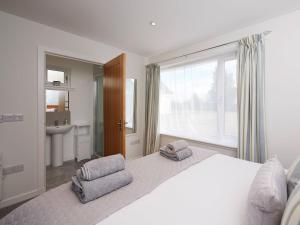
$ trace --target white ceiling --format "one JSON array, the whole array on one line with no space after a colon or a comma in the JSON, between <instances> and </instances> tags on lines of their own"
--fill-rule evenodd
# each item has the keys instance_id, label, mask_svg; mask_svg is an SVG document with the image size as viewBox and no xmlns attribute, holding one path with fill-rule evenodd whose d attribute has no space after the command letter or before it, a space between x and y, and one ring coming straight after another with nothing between
<instances>
[{"instance_id":1,"label":"white ceiling","mask_svg":"<svg viewBox=\"0 0 300 225\"><path fill-rule=\"evenodd\" d=\"M300 8L300 0L105 0L0 0L0 10L10 13L69 32L140 54L146 56L150 56L195 43L208 38L265 20L269 18L287 13L296 10ZM155 28L149 25L150 21L154 21L158 24Z\"/></svg>"}]
</instances>

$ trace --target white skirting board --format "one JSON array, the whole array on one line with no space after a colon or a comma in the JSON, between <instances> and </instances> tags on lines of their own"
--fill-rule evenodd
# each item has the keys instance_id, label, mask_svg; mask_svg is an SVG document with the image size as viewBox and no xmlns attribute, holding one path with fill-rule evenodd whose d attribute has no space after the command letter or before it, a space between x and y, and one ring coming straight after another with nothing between
<instances>
[{"instance_id":1,"label":"white skirting board","mask_svg":"<svg viewBox=\"0 0 300 225\"><path fill-rule=\"evenodd\" d=\"M1 201L0 202L0 208L4 208L15 204L21 202L35 197L41 194L46 191L43 189L37 189L24 193L22 193L18 195L10 197Z\"/></svg>"}]
</instances>

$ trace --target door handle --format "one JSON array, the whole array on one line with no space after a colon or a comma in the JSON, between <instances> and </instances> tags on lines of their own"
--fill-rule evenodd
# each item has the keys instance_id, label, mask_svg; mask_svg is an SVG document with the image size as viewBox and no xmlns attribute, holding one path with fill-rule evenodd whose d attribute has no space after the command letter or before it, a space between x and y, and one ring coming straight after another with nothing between
<instances>
[{"instance_id":1,"label":"door handle","mask_svg":"<svg viewBox=\"0 0 300 225\"><path fill-rule=\"evenodd\" d=\"M117 125L121 126L123 124L120 120L117 124ZM124 126L126 124L128 124L128 122L124 122Z\"/></svg>"},{"instance_id":2,"label":"door handle","mask_svg":"<svg viewBox=\"0 0 300 225\"><path fill-rule=\"evenodd\" d=\"M117 126L118 126L120 131L122 131L122 126L123 128L122 124L123 124L121 120L119 120L118 124L117 122Z\"/></svg>"}]
</instances>

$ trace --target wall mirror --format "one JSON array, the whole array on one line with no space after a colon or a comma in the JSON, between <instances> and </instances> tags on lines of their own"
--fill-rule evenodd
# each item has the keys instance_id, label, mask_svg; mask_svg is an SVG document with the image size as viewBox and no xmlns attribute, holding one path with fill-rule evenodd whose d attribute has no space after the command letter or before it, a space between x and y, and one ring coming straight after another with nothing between
<instances>
[{"instance_id":1,"label":"wall mirror","mask_svg":"<svg viewBox=\"0 0 300 225\"><path fill-rule=\"evenodd\" d=\"M126 126L125 124L126 130L126 134L131 134L136 133L136 100L137 96L136 92L137 86L137 81L136 79L128 78L126 80Z\"/></svg>"},{"instance_id":2,"label":"wall mirror","mask_svg":"<svg viewBox=\"0 0 300 225\"><path fill-rule=\"evenodd\" d=\"M47 88L46 93L46 112L62 112L69 111L69 92L64 90L48 90Z\"/></svg>"}]
</instances>

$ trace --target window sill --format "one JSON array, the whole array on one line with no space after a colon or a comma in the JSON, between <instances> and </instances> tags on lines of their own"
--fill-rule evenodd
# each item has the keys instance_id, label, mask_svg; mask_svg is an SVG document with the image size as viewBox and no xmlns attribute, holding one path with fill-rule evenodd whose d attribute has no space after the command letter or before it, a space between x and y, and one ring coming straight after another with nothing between
<instances>
[{"instance_id":1,"label":"window sill","mask_svg":"<svg viewBox=\"0 0 300 225\"><path fill-rule=\"evenodd\" d=\"M220 148L228 150L235 151L237 150L237 146L228 144L214 143L210 142L207 140L203 141L205 140L198 140L185 137L179 136L177 136L166 134L161 133L160 135L173 138L183 139L189 141L195 142L201 144L214 147Z\"/></svg>"}]
</instances>

